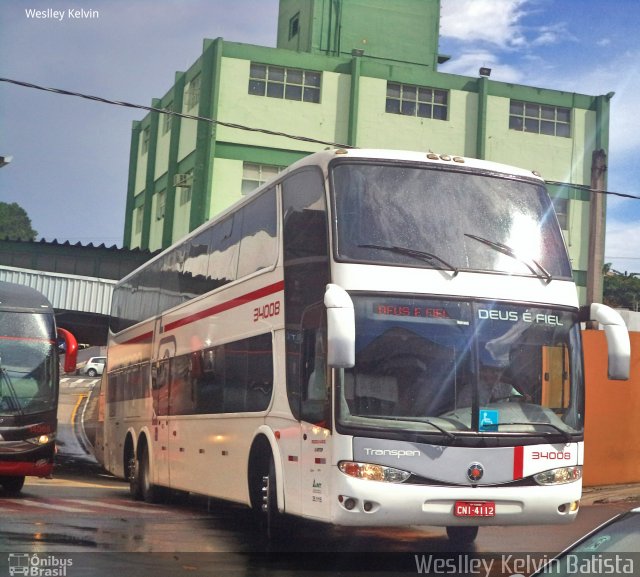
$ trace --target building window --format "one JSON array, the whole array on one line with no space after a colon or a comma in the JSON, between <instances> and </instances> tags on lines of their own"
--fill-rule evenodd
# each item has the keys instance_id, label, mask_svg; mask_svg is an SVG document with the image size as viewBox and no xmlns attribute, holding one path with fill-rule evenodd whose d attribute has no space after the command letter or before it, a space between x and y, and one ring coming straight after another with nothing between
<instances>
[{"instance_id":1,"label":"building window","mask_svg":"<svg viewBox=\"0 0 640 577\"><path fill-rule=\"evenodd\" d=\"M195 77L187 84L184 95L183 112L187 112L197 108L199 104L201 84L201 79L200 75Z\"/></svg>"},{"instance_id":2,"label":"building window","mask_svg":"<svg viewBox=\"0 0 640 577\"><path fill-rule=\"evenodd\" d=\"M155 214L156 220L161 220L165 217L166 195L166 191L164 190L157 193L156 197L156 201Z\"/></svg>"},{"instance_id":3,"label":"building window","mask_svg":"<svg viewBox=\"0 0 640 577\"><path fill-rule=\"evenodd\" d=\"M316 103L320 103L321 72L251 63L248 93L254 95Z\"/></svg>"},{"instance_id":4,"label":"building window","mask_svg":"<svg viewBox=\"0 0 640 577\"><path fill-rule=\"evenodd\" d=\"M448 116L448 91L425 87L404 84L392 82L387 82L386 112L389 113L441 120L447 120Z\"/></svg>"},{"instance_id":5,"label":"building window","mask_svg":"<svg viewBox=\"0 0 640 577\"><path fill-rule=\"evenodd\" d=\"M180 207L186 204L191 200L193 181L193 168L182 174L178 174L174 176L174 184L176 189L180 191L179 198Z\"/></svg>"},{"instance_id":6,"label":"building window","mask_svg":"<svg viewBox=\"0 0 640 577\"><path fill-rule=\"evenodd\" d=\"M190 187L188 188L181 188L180 197L180 205L182 206L190 202L191 198L191 189Z\"/></svg>"},{"instance_id":7,"label":"building window","mask_svg":"<svg viewBox=\"0 0 640 577\"><path fill-rule=\"evenodd\" d=\"M273 165L269 165L244 162L243 165L243 174L241 192L243 196L248 194L264 183L275 177L284 167Z\"/></svg>"},{"instance_id":8,"label":"building window","mask_svg":"<svg viewBox=\"0 0 640 577\"><path fill-rule=\"evenodd\" d=\"M559 198L555 197L557 198L552 198L552 202L558 219L559 224L562 230L568 230L568 198Z\"/></svg>"},{"instance_id":9,"label":"building window","mask_svg":"<svg viewBox=\"0 0 640 577\"><path fill-rule=\"evenodd\" d=\"M134 234L140 234L142 231L143 225L144 209L144 205L135 208L134 221Z\"/></svg>"},{"instance_id":10,"label":"building window","mask_svg":"<svg viewBox=\"0 0 640 577\"><path fill-rule=\"evenodd\" d=\"M173 118L173 115L165 113L162 116L162 135L167 134L171 130ZM172 103L165 107L166 110L172 110L173 105Z\"/></svg>"},{"instance_id":11,"label":"building window","mask_svg":"<svg viewBox=\"0 0 640 577\"><path fill-rule=\"evenodd\" d=\"M571 137L571 109L560 107L512 100L510 104L509 129L532 133L564 137Z\"/></svg>"},{"instance_id":12,"label":"building window","mask_svg":"<svg viewBox=\"0 0 640 577\"><path fill-rule=\"evenodd\" d=\"M150 126L149 128L148 126L143 129L142 134L141 150L141 154L143 155L147 153L149 148L150 134Z\"/></svg>"},{"instance_id":13,"label":"building window","mask_svg":"<svg viewBox=\"0 0 640 577\"><path fill-rule=\"evenodd\" d=\"M288 39L290 40L296 36L299 32L300 11L290 19L289 24L289 34Z\"/></svg>"}]
</instances>

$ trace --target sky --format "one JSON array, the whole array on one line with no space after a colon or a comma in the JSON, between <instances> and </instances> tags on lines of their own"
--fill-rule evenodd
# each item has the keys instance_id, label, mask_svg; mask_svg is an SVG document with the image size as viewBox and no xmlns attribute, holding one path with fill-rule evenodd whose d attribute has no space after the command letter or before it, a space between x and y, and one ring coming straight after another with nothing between
<instances>
[{"instance_id":1,"label":"sky","mask_svg":"<svg viewBox=\"0 0 640 577\"><path fill-rule=\"evenodd\" d=\"M75 3L68 0L0 0L0 77L148 106L172 86L175 72L185 70L201 55L203 38L216 38L264 46L276 46L278 0L85 0ZM439 71L476 77L480 66L491 67L493 80L594 95L616 92L611 102L610 147L608 153L608 191L640 196L640 123L635 95L640 93L640 2L629 0L442 0L440 53L453 57ZM30 217L39 239L122 246L132 121L142 119L146 112L20 87L0 81L0 156L12 156L12 162L0 169L0 201L20 204ZM640 199L608 198L605 261L621 272L640 272ZM77 7L93 12L94 18L29 18L29 10L66 10Z\"/></svg>"}]
</instances>

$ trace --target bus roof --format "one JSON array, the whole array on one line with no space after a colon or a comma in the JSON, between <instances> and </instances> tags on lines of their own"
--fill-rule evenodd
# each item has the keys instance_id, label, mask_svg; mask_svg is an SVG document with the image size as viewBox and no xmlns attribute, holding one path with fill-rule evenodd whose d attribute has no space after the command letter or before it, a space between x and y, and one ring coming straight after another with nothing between
<instances>
[{"instance_id":1,"label":"bus roof","mask_svg":"<svg viewBox=\"0 0 640 577\"><path fill-rule=\"evenodd\" d=\"M41 312L53 311L53 307L47 298L38 291L28 286L14 283L4 282L0 282L0 310L25 310Z\"/></svg>"},{"instance_id":2,"label":"bus roof","mask_svg":"<svg viewBox=\"0 0 640 577\"><path fill-rule=\"evenodd\" d=\"M273 183L279 181L291 172L308 165L321 166L325 169L331 161L337 158L351 158L365 160L393 161L444 165L449 164L454 169L460 169L464 168L487 172L537 180L543 185L544 181L537 172L505 164L456 155L442 154L426 151L414 151L387 149L336 148L312 153L293 163L281 172L277 176L261 185L242 199L231 205L153 257L148 261L121 279L118 284L125 282L152 263L177 246L196 236L214 220L221 220L244 204L250 202L252 198L264 190L271 187Z\"/></svg>"},{"instance_id":3,"label":"bus roof","mask_svg":"<svg viewBox=\"0 0 640 577\"><path fill-rule=\"evenodd\" d=\"M296 168L308 164L328 163L335 158L341 157L363 159L418 162L424 163L447 164L455 166L465 166L469 168L520 177L536 179L542 181L542 177L534 170L529 170L514 166L501 163L456 155L426 151L414 151L383 149L349 149L345 148L328 150L312 154L291 165L287 170Z\"/></svg>"}]
</instances>

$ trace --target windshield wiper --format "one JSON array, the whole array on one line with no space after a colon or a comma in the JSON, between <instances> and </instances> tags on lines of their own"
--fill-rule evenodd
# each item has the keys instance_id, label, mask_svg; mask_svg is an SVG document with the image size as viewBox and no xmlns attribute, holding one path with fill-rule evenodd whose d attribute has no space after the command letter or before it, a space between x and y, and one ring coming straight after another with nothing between
<instances>
[{"instance_id":1,"label":"windshield wiper","mask_svg":"<svg viewBox=\"0 0 640 577\"><path fill-rule=\"evenodd\" d=\"M525 265L534 275L544 281L548 284L553 280L552 275L536 260L532 258L524 258L521 256L511 247L502 243L484 238L479 236L467 233L463 235L493 248L498 251L511 257Z\"/></svg>"},{"instance_id":2,"label":"windshield wiper","mask_svg":"<svg viewBox=\"0 0 640 577\"><path fill-rule=\"evenodd\" d=\"M10 396L6 398L11 401L11 407L9 407L9 411L17 411L20 415L24 415L24 412L20 404L20 400L14 387L10 377L5 369L0 366L0 373L3 379L7 386Z\"/></svg>"},{"instance_id":3,"label":"windshield wiper","mask_svg":"<svg viewBox=\"0 0 640 577\"><path fill-rule=\"evenodd\" d=\"M562 435L565 441L570 441L572 437L568 431L562 429L556 425L552 423L546 422L542 422L530 421L528 422L513 422L497 423L498 428L499 427L504 425L507 426L511 425L516 426L547 426L552 428Z\"/></svg>"},{"instance_id":4,"label":"windshield wiper","mask_svg":"<svg viewBox=\"0 0 640 577\"><path fill-rule=\"evenodd\" d=\"M389 246L373 244L360 244L357 246L364 248L370 248L380 250L384 250L413 257L414 258L431 263L438 263L442 266L437 267L443 270L449 270L453 272L453 278L459 273L459 269L455 267L443 259L434 254L418 250L397 246Z\"/></svg>"},{"instance_id":5,"label":"windshield wiper","mask_svg":"<svg viewBox=\"0 0 640 577\"><path fill-rule=\"evenodd\" d=\"M446 430L432 421L428 419L395 416L373 415L357 415L363 418L367 418L383 420L390 420L406 422L413 422L424 423L430 425L446 436L450 439L456 439L456 436L452 433Z\"/></svg>"}]
</instances>

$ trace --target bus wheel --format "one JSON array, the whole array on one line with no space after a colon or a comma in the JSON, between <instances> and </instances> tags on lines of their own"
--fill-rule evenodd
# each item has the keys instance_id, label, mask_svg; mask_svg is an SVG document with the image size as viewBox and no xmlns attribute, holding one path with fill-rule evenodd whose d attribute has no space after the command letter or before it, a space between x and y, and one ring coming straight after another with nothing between
<instances>
[{"instance_id":1,"label":"bus wheel","mask_svg":"<svg viewBox=\"0 0 640 577\"><path fill-rule=\"evenodd\" d=\"M132 493L134 496L139 494L141 499L149 503L154 503L159 501L159 488L152 484L151 479L149 458L147 448L143 445L139 450L138 458L135 460L134 487Z\"/></svg>"},{"instance_id":2,"label":"bus wheel","mask_svg":"<svg viewBox=\"0 0 640 577\"><path fill-rule=\"evenodd\" d=\"M138 462L134 454L128 452L125 456L125 472L129 485L131 497L135 500L142 500L143 496L141 490L139 480L139 469Z\"/></svg>"},{"instance_id":3,"label":"bus wheel","mask_svg":"<svg viewBox=\"0 0 640 577\"><path fill-rule=\"evenodd\" d=\"M453 543L463 546L472 544L476 538L478 533L478 526L449 526L446 528L448 539Z\"/></svg>"},{"instance_id":4,"label":"bus wheel","mask_svg":"<svg viewBox=\"0 0 640 577\"><path fill-rule=\"evenodd\" d=\"M275 462L272 454L270 456L267 474L262 479L262 502L261 506L267 538L271 540L277 536L280 525L280 514L278 510L277 497L277 490L275 470Z\"/></svg>"},{"instance_id":5,"label":"bus wheel","mask_svg":"<svg viewBox=\"0 0 640 577\"><path fill-rule=\"evenodd\" d=\"M10 497L17 496L21 491L23 487L25 480L24 476L9 476L0 478L0 483L3 487L5 495Z\"/></svg>"}]
</instances>

